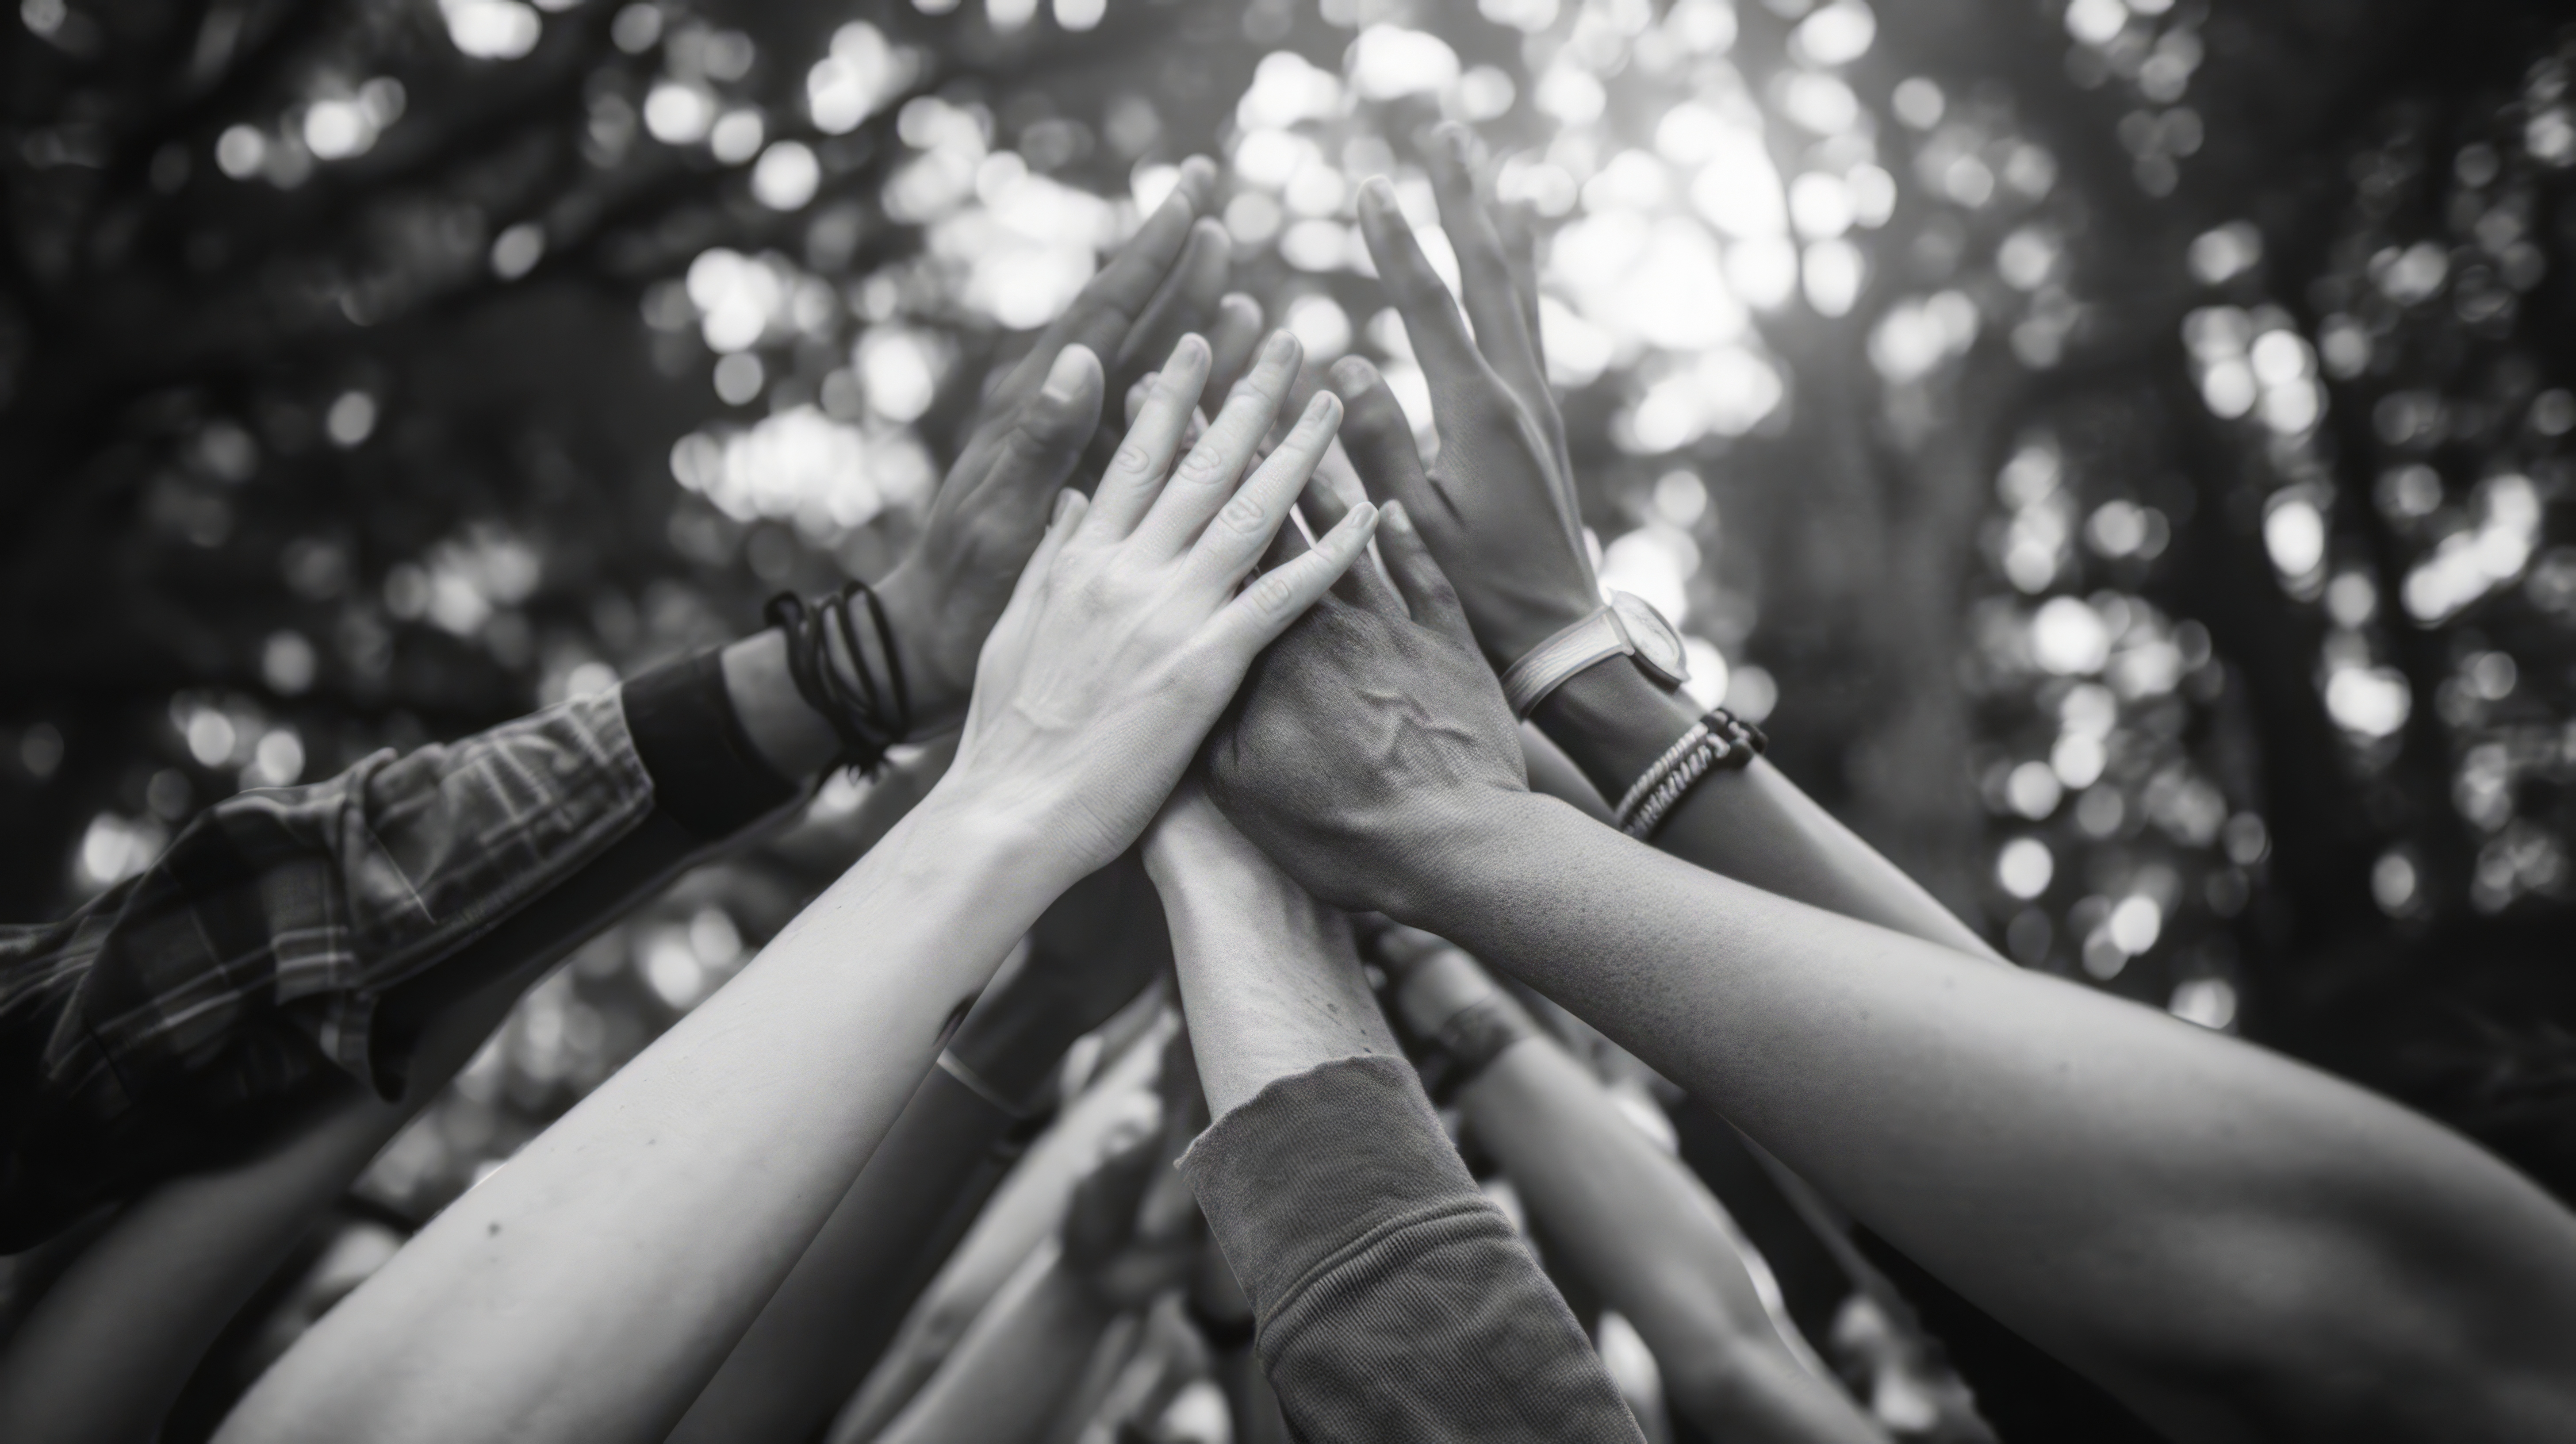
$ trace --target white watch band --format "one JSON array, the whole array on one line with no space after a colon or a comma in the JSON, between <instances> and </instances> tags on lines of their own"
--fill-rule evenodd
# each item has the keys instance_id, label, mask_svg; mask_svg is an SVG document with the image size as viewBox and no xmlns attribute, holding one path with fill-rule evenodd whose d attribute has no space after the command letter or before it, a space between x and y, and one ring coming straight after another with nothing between
<instances>
[{"instance_id":1,"label":"white watch band","mask_svg":"<svg viewBox=\"0 0 2576 1444\"><path fill-rule=\"evenodd\" d=\"M1613 656L1634 655L1635 649L1619 616L1606 604L1583 619L1560 630L1531 649L1505 671L1500 682L1517 720L1524 720L1551 693L1575 675Z\"/></svg>"}]
</instances>

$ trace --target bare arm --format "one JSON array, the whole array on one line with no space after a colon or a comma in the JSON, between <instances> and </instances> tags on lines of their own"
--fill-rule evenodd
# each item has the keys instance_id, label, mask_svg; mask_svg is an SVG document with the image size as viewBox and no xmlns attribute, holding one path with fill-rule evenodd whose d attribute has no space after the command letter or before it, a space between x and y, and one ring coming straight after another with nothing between
<instances>
[{"instance_id":1,"label":"bare arm","mask_svg":"<svg viewBox=\"0 0 2576 1444\"><path fill-rule=\"evenodd\" d=\"M957 761L934 793L727 987L434 1223L299 1344L245 1401L224 1430L228 1439L493 1436L638 1440L665 1436L825 1220L921 1075L948 1015L982 986L1011 943L1066 886L1122 852L1150 818L1257 652L1362 552L1374 517L1358 515L1307 557L1236 592L1304 484L1339 416L1321 397L1264 464L1244 474L1299 362L1294 340L1281 335L1186 458L1178 444L1209 364L1206 343L1186 337L1093 503L1067 492L983 652ZM1045 428L1089 431L1102 378L1085 352L1068 347L1049 382Z\"/></svg>"},{"instance_id":2,"label":"bare arm","mask_svg":"<svg viewBox=\"0 0 2576 1444\"><path fill-rule=\"evenodd\" d=\"M1988 962L1758 890L1651 850L1521 785L1517 735L1447 583L1403 510L1390 506L1379 541L1399 597L1360 573L1267 654L1231 726L1210 743L1211 791L1247 832L1319 894L1439 933L1547 993L1688 1089L1962 1294L2127 1399L2179 1438L2536 1436L2576 1398L2576 1221L2517 1173L2431 1122L2278 1056L2096 992Z\"/></svg>"},{"instance_id":3,"label":"bare arm","mask_svg":"<svg viewBox=\"0 0 2576 1444\"><path fill-rule=\"evenodd\" d=\"M1863 1444L1886 1439L1834 1382L1814 1375L1788 1350L1763 1305L1722 1207L1680 1161L1660 1151L1627 1119L1599 1080L1542 1031L1465 954L1442 945L1412 960L1397 992L1407 1020L1420 1031L1470 1050L1495 1049L1456 1096L1477 1139L1496 1156L1554 1244L1610 1306L1629 1319L1654 1352L1673 1404L1714 1437L1796 1444Z\"/></svg>"}]
</instances>

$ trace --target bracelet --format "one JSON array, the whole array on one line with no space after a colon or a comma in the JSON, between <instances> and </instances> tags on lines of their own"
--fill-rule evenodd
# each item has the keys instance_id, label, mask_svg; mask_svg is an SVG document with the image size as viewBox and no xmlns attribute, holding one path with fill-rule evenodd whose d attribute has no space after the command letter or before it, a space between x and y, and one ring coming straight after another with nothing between
<instances>
[{"instance_id":1,"label":"bracelet","mask_svg":"<svg viewBox=\"0 0 2576 1444\"><path fill-rule=\"evenodd\" d=\"M793 593L783 592L771 598L764 610L765 619L785 633L790 677L801 698L831 726L843 746L834 763L873 776L892 747L903 741L912 729L908 690L894 636L877 593L864 582L852 581L811 608ZM886 664L889 699L881 694L849 613L852 598L864 598ZM838 636L850 660L855 686L831 662L827 629Z\"/></svg>"},{"instance_id":2,"label":"bracelet","mask_svg":"<svg viewBox=\"0 0 2576 1444\"><path fill-rule=\"evenodd\" d=\"M1676 804L1707 774L1718 769L1739 770L1749 765L1753 757L1767 751L1767 735L1758 727L1721 708L1712 709L1639 776L1614 808L1614 821L1625 834L1642 840L1650 837Z\"/></svg>"}]
</instances>

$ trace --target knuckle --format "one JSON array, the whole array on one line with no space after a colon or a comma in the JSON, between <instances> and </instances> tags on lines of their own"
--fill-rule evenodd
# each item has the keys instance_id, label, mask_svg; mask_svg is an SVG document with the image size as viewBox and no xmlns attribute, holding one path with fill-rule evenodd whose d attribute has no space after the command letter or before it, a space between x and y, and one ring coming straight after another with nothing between
<instances>
[{"instance_id":1,"label":"knuckle","mask_svg":"<svg viewBox=\"0 0 2576 1444\"><path fill-rule=\"evenodd\" d=\"M1238 493L1225 505L1216 518L1217 524L1230 533L1246 537L1255 536L1262 530L1267 518L1266 509L1259 499L1247 490Z\"/></svg>"},{"instance_id":2,"label":"knuckle","mask_svg":"<svg viewBox=\"0 0 2576 1444\"><path fill-rule=\"evenodd\" d=\"M1139 443L1127 442L1120 445L1113 457L1109 467L1111 473L1127 477L1141 477L1151 470L1151 461L1147 450Z\"/></svg>"}]
</instances>

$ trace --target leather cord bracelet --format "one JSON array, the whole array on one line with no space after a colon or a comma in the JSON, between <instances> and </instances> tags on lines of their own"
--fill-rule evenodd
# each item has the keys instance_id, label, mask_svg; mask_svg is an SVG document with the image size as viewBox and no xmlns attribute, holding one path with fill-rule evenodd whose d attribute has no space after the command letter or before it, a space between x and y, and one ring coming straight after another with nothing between
<instances>
[{"instance_id":1,"label":"leather cord bracelet","mask_svg":"<svg viewBox=\"0 0 2576 1444\"><path fill-rule=\"evenodd\" d=\"M1651 837L1665 817L1702 778L1716 770L1741 770L1767 749L1767 734L1721 707L1709 711L1635 780L1614 809L1614 821L1626 835L1643 840Z\"/></svg>"},{"instance_id":2,"label":"leather cord bracelet","mask_svg":"<svg viewBox=\"0 0 2576 1444\"><path fill-rule=\"evenodd\" d=\"M783 592L771 598L763 612L766 620L785 634L789 675L801 698L831 726L842 747L833 764L874 775L891 748L905 739L911 729L909 694L894 636L877 593L863 582L854 581L810 607L793 593ZM887 673L886 686L881 690L849 613L853 599L864 599ZM832 662L830 639L836 634L851 663L849 678Z\"/></svg>"}]
</instances>

